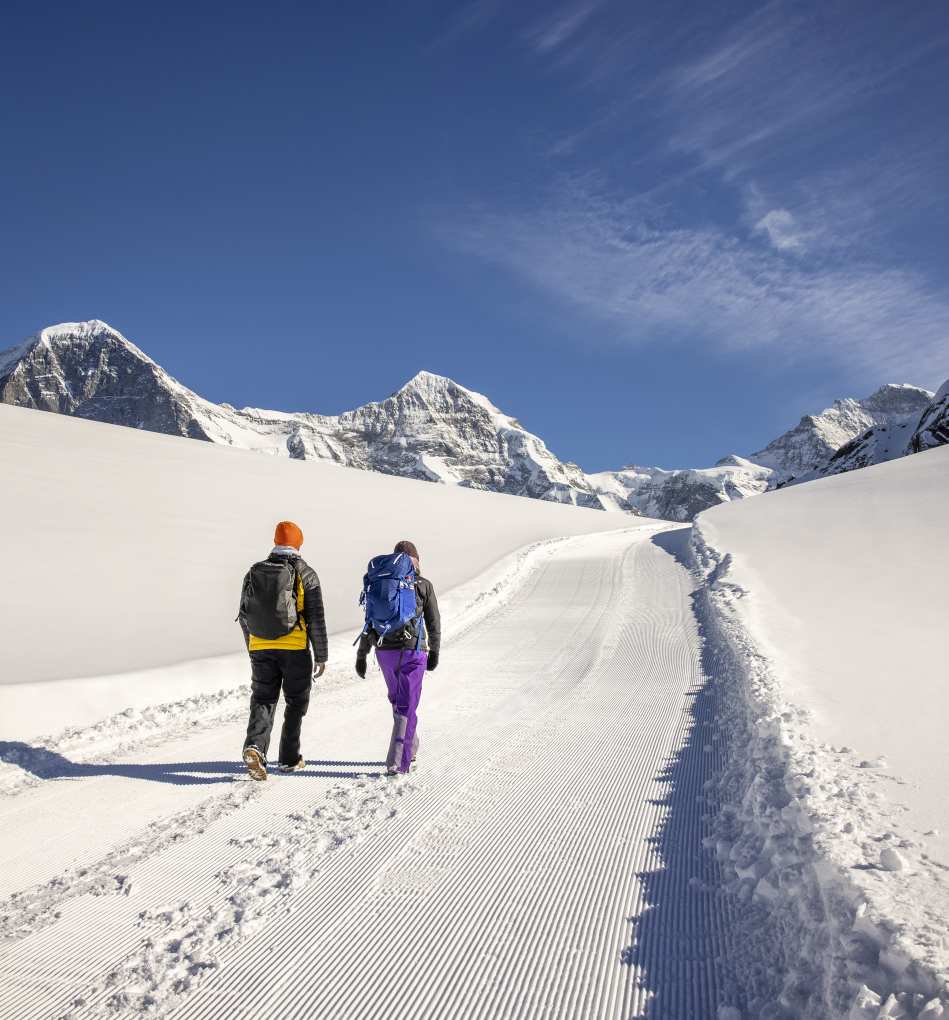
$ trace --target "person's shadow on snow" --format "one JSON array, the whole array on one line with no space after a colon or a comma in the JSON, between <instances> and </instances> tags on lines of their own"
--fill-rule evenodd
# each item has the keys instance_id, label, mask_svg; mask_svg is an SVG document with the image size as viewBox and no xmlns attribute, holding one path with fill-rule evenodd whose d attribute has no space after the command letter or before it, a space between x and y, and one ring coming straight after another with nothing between
<instances>
[{"instance_id":1,"label":"person's shadow on snow","mask_svg":"<svg viewBox=\"0 0 949 1020\"><path fill-rule=\"evenodd\" d=\"M77 780L106 776L112 776L178 785L209 785L233 782L247 776L246 768L239 761L205 761L158 763L88 763L74 762L57 752L18 741L0 741L0 761L17 767L41 780ZM381 776L382 761L319 761L310 763L305 770L289 773L281 778L313 778L352 779ZM322 766L314 770L310 765Z\"/></svg>"}]
</instances>

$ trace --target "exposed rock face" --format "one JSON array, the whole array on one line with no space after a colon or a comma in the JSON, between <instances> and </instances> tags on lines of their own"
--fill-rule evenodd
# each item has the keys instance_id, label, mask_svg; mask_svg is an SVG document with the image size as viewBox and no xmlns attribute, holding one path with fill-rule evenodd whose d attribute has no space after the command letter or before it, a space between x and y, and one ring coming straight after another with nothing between
<instances>
[{"instance_id":1,"label":"exposed rock face","mask_svg":"<svg viewBox=\"0 0 949 1020\"><path fill-rule=\"evenodd\" d=\"M910 439L908 452L918 452L949 443L949 379L940 388L929 405L924 410Z\"/></svg>"},{"instance_id":2,"label":"exposed rock face","mask_svg":"<svg viewBox=\"0 0 949 1020\"><path fill-rule=\"evenodd\" d=\"M146 355L105 323L94 321L50 327L29 338L22 344L0 354L0 398L3 402L153 431L210 440L189 398L195 396L180 386Z\"/></svg>"},{"instance_id":3,"label":"exposed rock face","mask_svg":"<svg viewBox=\"0 0 949 1020\"><path fill-rule=\"evenodd\" d=\"M885 462L904 455L907 449L908 438L912 435L914 417L895 420L887 424L873 426L856 438L846 443L832 455L828 462L815 471L800 477L795 481L803 481L849 471Z\"/></svg>"},{"instance_id":4,"label":"exposed rock face","mask_svg":"<svg viewBox=\"0 0 949 1020\"><path fill-rule=\"evenodd\" d=\"M0 398L3 402L302 459L320 458L359 468L602 509L602 505L580 468L555 458L542 441L481 396L445 378L422 371L389 399L336 416L243 409L210 403L176 381L123 336L103 322L95 321L50 327L0 355Z\"/></svg>"}]
</instances>

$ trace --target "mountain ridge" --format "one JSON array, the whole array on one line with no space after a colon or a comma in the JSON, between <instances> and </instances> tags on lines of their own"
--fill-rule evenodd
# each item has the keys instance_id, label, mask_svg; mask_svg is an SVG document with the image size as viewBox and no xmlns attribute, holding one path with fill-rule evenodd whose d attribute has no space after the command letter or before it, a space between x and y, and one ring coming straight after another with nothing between
<instances>
[{"instance_id":1,"label":"mountain ridge","mask_svg":"<svg viewBox=\"0 0 949 1020\"><path fill-rule=\"evenodd\" d=\"M119 332L100 320L49 327L0 354L0 401L254 450L297 459L328 459L353 467L602 509L602 505L580 468L555 457L541 440L495 406L488 398L445 377L421 370L389 397L334 416L307 412L287 412L212 403L180 383Z\"/></svg>"},{"instance_id":2,"label":"mountain ridge","mask_svg":"<svg viewBox=\"0 0 949 1020\"><path fill-rule=\"evenodd\" d=\"M585 473L577 464L559 459L541 440L482 394L423 368L387 397L332 416L310 411L289 412L213 403L182 384L120 332L98 319L49 326L0 353L0 401L19 405L299 459L322 459L362 469L594 508L685 522L711 506L792 484L855 469L949 441L949 385L935 394L910 384L884 384L864 399L841 398L817 414L809 414L753 455L728 454L711 467L674 469L629 465L619 470Z\"/></svg>"}]
</instances>

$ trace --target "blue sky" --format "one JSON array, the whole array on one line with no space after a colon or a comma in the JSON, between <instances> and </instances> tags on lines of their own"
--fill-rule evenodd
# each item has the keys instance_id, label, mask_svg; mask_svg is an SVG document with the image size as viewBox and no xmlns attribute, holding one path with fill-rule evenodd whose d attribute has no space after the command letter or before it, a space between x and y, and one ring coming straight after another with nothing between
<instances>
[{"instance_id":1,"label":"blue sky","mask_svg":"<svg viewBox=\"0 0 949 1020\"><path fill-rule=\"evenodd\" d=\"M949 8L944 2L642 3L627 0L338 3L5 4L0 43L0 224L0 347L54 322L100 317L116 326L182 381L215 401L332 413L387 395L422 367L484 392L566 457L592 470L635 462L669 467L708 464L730 451L748 452L839 395L864 395L886 380L937 386L949 373Z\"/></svg>"}]
</instances>

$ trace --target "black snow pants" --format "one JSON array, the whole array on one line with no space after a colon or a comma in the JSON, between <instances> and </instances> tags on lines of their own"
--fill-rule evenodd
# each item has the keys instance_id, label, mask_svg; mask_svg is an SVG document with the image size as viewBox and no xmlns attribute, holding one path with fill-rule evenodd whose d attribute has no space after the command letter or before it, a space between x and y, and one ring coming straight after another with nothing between
<instances>
[{"instance_id":1,"label":"black snow pants","mask_svg":"<svg viewBox=\"0 0 949 1020\"><path fill-rule=\"evenodd\" d=\"M279 762L288 765L295 764L300 755L300 739L302 720L308 709L312 677L312 657L309 649L301 650L274 649L250 652L252 671L252 689L249 720L244 747L254 745L266 758L277 705L282 687L285 701L284 716L279 749Z\"/></svg>"}]
</instances>

